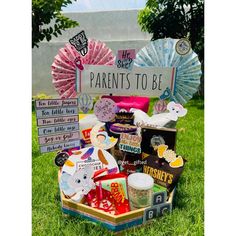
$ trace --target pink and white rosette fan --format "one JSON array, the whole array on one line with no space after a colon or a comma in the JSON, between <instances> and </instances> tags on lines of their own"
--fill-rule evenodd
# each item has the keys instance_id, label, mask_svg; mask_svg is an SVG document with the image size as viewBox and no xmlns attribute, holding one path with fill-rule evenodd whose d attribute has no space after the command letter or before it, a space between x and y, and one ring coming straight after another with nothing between
<instances>
[{"instance_id":1,"label":"pink and white rosette fan","mask_svg":"<svg viewBox=\"0 0 236 236\"><path fill-rule=\"evenodd\" d=\"M115 56L113 54L111 49L106 46L106 44L100 41L92 39L88 39L88 53L83 57L70 43L66 43L63 48L59 49L59 53L55 56L54 61L51 67L52 69L52 82L61 99L66 98L75 98L77 94L76 91L76 67L81 68L83 64L94 65L114 65L115 60Z\"/></svg>"}]
</instances>

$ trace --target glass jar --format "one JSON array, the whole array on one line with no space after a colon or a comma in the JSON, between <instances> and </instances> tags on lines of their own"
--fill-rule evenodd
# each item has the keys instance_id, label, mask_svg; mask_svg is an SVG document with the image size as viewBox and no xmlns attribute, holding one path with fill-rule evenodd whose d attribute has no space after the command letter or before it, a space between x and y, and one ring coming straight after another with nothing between
<instances>
[{"instance_id":1,"label":"glass jar","mask_svg":"<svg viewBox=\"0 0 236 236\"><path fill-rule=\"evenodd\" d=\"M128 176L128 191L131 210L133 210L141 208L145 208L151 206L151 203L153 194L153 190L154 180L150 175L143 173L133 173Z\"/></svg>"}]
</instances>

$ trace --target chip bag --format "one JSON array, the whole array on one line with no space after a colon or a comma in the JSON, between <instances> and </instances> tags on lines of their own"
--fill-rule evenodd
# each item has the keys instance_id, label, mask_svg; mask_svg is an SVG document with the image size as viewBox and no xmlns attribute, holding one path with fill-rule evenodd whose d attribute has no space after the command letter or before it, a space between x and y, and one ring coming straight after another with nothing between
<instances>
[{"instance_id":1,"label":"chip bag","mask_svg":"<svg viewBox=\"0 0 236 236\"><path fill-rule=\"evenodd\" d=\"M86 198L87 204L94 208L96 208L102 210L113 215L117 215L131 211L130 210L127 188L127 177L126 175L121 173L116 173L118 174L108 174L108 175L95 178L94 180L96 187L96 189L90 191Z\"/></svg>"}]
</instances>

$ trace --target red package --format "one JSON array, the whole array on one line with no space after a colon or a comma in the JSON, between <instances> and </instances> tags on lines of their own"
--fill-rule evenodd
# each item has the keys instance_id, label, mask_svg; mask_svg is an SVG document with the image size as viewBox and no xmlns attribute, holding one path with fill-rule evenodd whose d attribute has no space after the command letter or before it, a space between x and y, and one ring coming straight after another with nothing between
<instances>
[{"instance_id":1,"label":"red package","mask_svg":"<svg viewBox=\"0 0 236 236\"><path fill-rule=\"evenodd\" d=\"M104 211L114 215L118 215L130 211L129 200L128 202L127 183L127 177L125 174L119 173L117 174L111 174L104 176L99 177L94 180L94 181L96 185L96 190L91 190L87 196L86 197L87 202L90 206Z\"/></svg>"}]
</instances>

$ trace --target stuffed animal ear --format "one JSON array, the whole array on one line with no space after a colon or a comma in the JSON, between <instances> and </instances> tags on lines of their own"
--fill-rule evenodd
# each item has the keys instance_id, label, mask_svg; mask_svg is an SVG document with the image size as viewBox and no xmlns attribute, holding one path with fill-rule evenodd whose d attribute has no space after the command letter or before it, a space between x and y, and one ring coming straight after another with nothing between
<instances>
[{"instance_id":1,"label":"stuffed animal ear","mask_svg":"<svg viewBox=\"0 0 236 236\"><path fill-rule=\"evenodd\" d=\"M187 113L187 109L184 108L180 110L178 114L179 117L182 117L186 115Z\"/></svg>"},{"instance_id":2,"label":"stuffed animal ear","mask_svg":"<svg viewBox=\"0 0 236 236\"><path fill-rule=\"evenodd\" d=\"M173 108L176 104L174 101L170 101L172 102L169 102L167 106L167 110L169 110L170 112L171 108Z\"/></svg>"}]
</instances>

